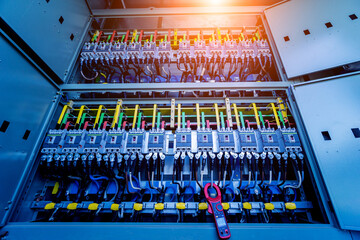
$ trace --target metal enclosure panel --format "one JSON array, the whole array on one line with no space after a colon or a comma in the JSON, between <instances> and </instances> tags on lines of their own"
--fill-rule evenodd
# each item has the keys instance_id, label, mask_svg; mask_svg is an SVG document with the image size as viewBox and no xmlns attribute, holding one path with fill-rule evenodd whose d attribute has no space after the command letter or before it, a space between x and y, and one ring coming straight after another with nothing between
<instances>
[{"instance_id":1,"label":"metal enclosure panel","mask_svg":"<svg viewBox=\"0 0 360 240\"><path fill-rule=\"evenodd\" d=\"M359 217L360 213L360 194L358 190L360 183L360 176L359 178L360 166L359 162L360 156L360 136L353 132L352 128L359 130L360 126L360 110L359 112L360 98L359 92L360 86L360 74L348 75L296 85L293 88L295 99L305 127L316 156L317 161L339 223L342 229L360 230L360 221Z\"/></svg>"},{"instance_id":2,"label":"metal enclosure panel","mask_svg":"<svg viewBox=\"0 0 360 240\"><path fill-rule=\"evenodd\" d=\"M42 128L46 125L44 121L53 102L56 90L46 78L39 72L0 34L0 66L1 78L0 97L0 127L5 120L9 122L8 128L4 131L0 131L0 221L9 210L14 205L9 201L13 200L13 195L22 176L30 155L39 136ZM28 129L30 132L26 141L24 138L25 133Z\"/></svg>"},{"instance_id":3,"label":"metal enclosure panel","mask_svg":"<svg viewBox=\"0 0 360 240\"><path fill-rule=\"evenodd\" d=\"M121 239L145 239L168 240L177 239L196 240L200 239L213 240L219 240L213 223L114 223L77 223L73 222L67 223L55 223L9 223L3 230L9 232L9 239L14 240L48 240L49 238L53 240L74 239L98 240L100 238L104 240ZM349 232L340 230L328 225L320 224L249 224L229 223L231 234L231 239L237 239L256 240L260 239L273 240L304 240L302 239L311 240L325 239L340 240L351 240L351 236Z\"/></svg>"},{"instance_id":4,"label":"metal enclosure panel","mask_svg":"<svg viewBox=\"0 0 360 240\"><path fill-rule=\"evenodd\" d=\"M0 15L4 20L47 64L63 81L68 74L70 65L78 47L83 33L89 18L89 13L84 1L76 1L68 0L56 1L52 0L48 1L44 0L31 1L23 0L16 0L12 1L0 1ZM70 38L73 33L73 40Z\"/></svg>"},{"instance_id":5,"label":"metal enclosure panel","mask_svg":"<svg viewBox=\"0 0 360 240\"><path fill-rule=\"evenodd\" d=\"M358 61L360 60L360 32L355 29L360 29L360 1L356 0L345 0L341 1L335 0L292 0L268 9L264 11L277 48L287 74L289 78L327 69ZM351 20L350 15L356 14L357 19ZM327 28L326 23L331 23L333 27ZM311 34L305 35L304 30L308 30ZM285 41L285 36L289 36L289 41Z\"/></svg>"}]
</instances>

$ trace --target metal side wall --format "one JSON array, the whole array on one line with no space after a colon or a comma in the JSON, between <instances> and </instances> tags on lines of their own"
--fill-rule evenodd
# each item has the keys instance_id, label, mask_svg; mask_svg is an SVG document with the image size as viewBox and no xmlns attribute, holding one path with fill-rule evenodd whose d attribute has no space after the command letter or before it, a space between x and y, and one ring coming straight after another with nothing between
<instances>
[{"instance_id":1,"label":"metal side wall","mask_svg":"<svg viewBox=\"0 0 360 240\"><path fill-rule=\"evenodd\" d=\"M1 224L5 223L4 216L8 216L14 206L14 200L17 198L16 191L19 187L19 182L24 178L23 171L34 164L28 162L37 143L43 137L42 133L47 126L46 119L56 103L56 89L22 54L19 50L13 46L11 42L0 33L0 70L1 74L0 81L1 85L0 90L0 180L0 216Z\"/></svg>"},{"instance_id":2,"label":"metal side wall","mask_svg":"<svg viewBox=\"0 0 360 240\"><path fill-rule=\"evenodd\" d=\"M359 210L360 196L358 189L360 182L359 174L360 170L359 157L360 159L360 112L358 108L360 101L360 97L358 90L360 87L360 74L356 73L333 78L314 81L303 84L294 85L293 91L297 105L316 156L317 161L329 194L331 202L341 228L351 230L360 230Z\"/></svg>"},{"instance_id":3,"label":"metal side wall","mask_svg":"<svg viewBox=\"0 0 360 240\"><path fill-rule=\"evenodd\" d=\"M291 0L265 10L265 14L272 34L288 77L290 78L306 74L324 70L358 61L360 61L360 33L355 29L359 29L360 23L360 1L356 0L344 0L340 1L336 0Z\"/></svg>"},{"instance_id":4,"label":"metal side wall","mask_svg":"<svg viewBox=\"0 0 360 240\"><path fill-rule=\"evenodd\" d=\"M85 1L74 0L64 0L60 1L54 0L38 0L34 1L20 0L13 0L9 1L0 1L0 18L42 59L44 63L50 67L54 74L60 81L65 81L70 72L72 63L79 47L89 20L90 15Z\"/></svg>"}]
</instances>

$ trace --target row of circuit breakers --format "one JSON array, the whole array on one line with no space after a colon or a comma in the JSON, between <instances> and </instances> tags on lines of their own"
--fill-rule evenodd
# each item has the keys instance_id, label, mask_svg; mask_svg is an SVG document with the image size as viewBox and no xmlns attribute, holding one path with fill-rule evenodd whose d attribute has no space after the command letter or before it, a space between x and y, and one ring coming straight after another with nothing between
<instances>
[{"instance_id":1,"label":"row of circuit breakers","mask_svg":"<svg viewBox=\"0 0 360 240\"><path fill-rule=\"evenodd\" d=\"M238 41L229 39L223 42L215 39L210 41L210 44L206 44L204 40L195 41L195 42L192 46L189 40L180 41L177 51L172 48L170 43L165 36L165 41L161 41L158 47L155 41L141 43L141 39L135 42L133 41L129 43L123 41L112 42L114 41L102 42L86 42L81 53L81 60L84 61L89 60L104 61L135 58L144 60L152 58L159 59L171 60L175 54L178 59L187 57L192 58L204 58L203 62L206 58L210 58L215 56L221 58L238 58L243 59L246 57L270 56L270 48L266 40L242 40ZM100 39L101 36L97 37Z\"/></svg>"},{"instance_id":2,"label":"row of circuit breakers","mask_svg":"<svg viewBox=\"0 0 360 240\"><path fill-rule=\"evenodd\" d=\"M127 131L123 129L101 130L50 130L47 136L41 152L46 153L99 153L103 154L116 152L115 153L127 154L132 153L146 154L153 152L168 154L174 154L179 151L185 151L195 153L203 151L216 153L223 152L233 152L238 153L242 151L249 152L296 152L301 152L301 145L295 128L267 129L261 129L257 130L246 128L235 130L228 128L216 130L212 130L209 128L203 128L195 131L188 128L178 128L174 134L170 131L158 128L148 131L139 128L141 127Z\"/></svg>"},{"instance_id":3,"label":"row of circuit breakers","mask_svg":"<svg viewBox=\"0 0 360 240\"><path fill-rule=\"evenodd\" d=\"M277 129L272 128L269 121L267 127L260 113L257 129L252 128L248 120L237 120L235 129L219 110L216 104L217 123L212 123L208 120L197 118L197 130L192 129L190 120L185 121L185 112L179 116L176 131L166 130L165 121L161 121L160 112L154 112L151 128L145 126L145 121L137 106L134 112L133 124L128 125L118 107L113 119L120 121L99 120L92 125L87 121L70 127L71 121L62 114L59 120L58 129L49 130L42 147L40 158L40 168L43 178L50 180L42 191L43 195L35 199L30 208L38 211L37 218L50 221L146 221L209 222L213 213L220 236L228 236L230 230L225 222L298 222L296 214L303 214L302 219L313 206L299 190L304 177L304 158L300 141L296 129L286 125L279 111L282 127L277 114ZM216 189L218 197L211 197L210 190ZM88 114L81 111L79 116ZM273 105L274 114L277 108ZM65 105L63 113L67 112ZM103 109L99 107L98 114ZM238 113L234 110L237 118Z\"/></svg>"},{"instance_id":4,"label":"row of circuit breakers","mask_svg":"<svg viewBox=\"0 0 360 240\"><path fill-rule=\"evenodd\" d=\"M110 83L123 82L161 82L166 81L170 82L205 81L272 81L270 74L274 69L270 47L262 32L258 29L249 36L242 30L237 36L230 31L224 37L219 30L205 39L201 31L197 35L185 33L183 37L177 40L176 30L172 36L170 30L168 34L163 35L160 41L156 31L154 35L145 35L142 30L139 35L135 29L130 40L129 30L122 37L115 31L110 35L106 36L100 31L95 32L91 40L85 43L81 52L80 63L80 71L84 79L88 82L100 78L97 82L106 82Z\"/></svg>"}]
</instances>

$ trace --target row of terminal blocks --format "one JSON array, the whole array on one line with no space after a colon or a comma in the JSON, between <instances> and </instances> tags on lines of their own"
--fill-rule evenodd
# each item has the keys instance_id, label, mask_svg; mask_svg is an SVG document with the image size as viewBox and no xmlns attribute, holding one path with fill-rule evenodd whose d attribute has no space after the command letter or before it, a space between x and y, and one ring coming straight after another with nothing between
<instances>
[{"instance_id":1,"label":"row of terminal blocks","mask_svg":"<svg viewBox=\"0 0 360 240\"><path fill-rule=\"evenodd\" d=\"M194 45L190 45L190 41L185 40L180 42L177 50L173 49L170 42L161 42L158 47L155 42L146 42L143 44L140 42L132 42L128 44L125 42L87 42L85 43L81 53L81 61L108 61L132 59L148 60L151 59L162 59L166 58L172 60L188 57L189 58L202 58L204 59L217 57L223 59L238 59L261 57L271 57L271 53L269 45L266 40L258 40L254 41L250 40L245 40L237 42L236 40L228 40L223 43L217 40L210 41L210 44L206 44L205 41L196 41Z\"/></svg>"},{"instance_id":2,"label":"row of terminal blocks","mask_svg":"<svg viewBox=\"0 0 360 240\"><path fill-rule=\"evenodd\" d=\"M198 130L192 130L189 128L178 128L173 135L173 132L162 129L154 129L147 131L140 129L132 129L126 132L124 129L100 130L50 130L43 144L41 152L45 153L108 153L112 152L127 153L138 153L145 154L153 152L160 152L168 155L172 155L180 151L185 151L195 153L204 151L216 153L221 152L233 152L238 153L243 151L248 152L276 152L280 153L285 152L301 152L302 150L299 137L295 128L281 128L277 129L269 128L264 128L257 130L246 128L235 130L228 128L222 128L218 130L212 130L209 128L202 128Z\"/></svg>"}]
</instances>

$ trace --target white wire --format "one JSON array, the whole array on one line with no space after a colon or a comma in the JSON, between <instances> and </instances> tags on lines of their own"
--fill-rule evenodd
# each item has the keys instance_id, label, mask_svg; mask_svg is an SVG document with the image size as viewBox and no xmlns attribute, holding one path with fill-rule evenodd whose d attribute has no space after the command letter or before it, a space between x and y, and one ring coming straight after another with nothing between
<instances>
[{"instance_id":1,"label":"white wire","mask_svg":"<svg viewBox=\"0 0 360 240\"><path fill-rule=\"evenodd\" d=\"M302 179L302 177L300 171L297 171L299 179L298 185L296 186L292 185L288 185L284 186L284 190L286 188L292 188L297 189L301 187Z\"/></svg>"},{"instance_id":2,"label":"white wire","mask_svg":"<svg viewBox=\"0 0 360 240\"><path fill-rule=\"evenodd\" d=\"M267 184L271 185L272 179L272 170L270 170L269 173L269 183Z\"/></svg>"},{"instance_id":3,"label":"white wire","mask_svg":"<svg viewBox=\"0 0 360 240\"><path fill-rule=\"evenodd\" d=\"M165 74L168 75L168 74L165 70L163 66L162 65L162 69Z\"/></svg>"},{"instance_id":4,"label":"white wire","mask_svg":"<svg viewBox=\"0 0 360 240\"><path fill-rule=\"evenodd\" d=\"M153 73L150 69L148 65L147 66L148 71L151 73L152 76Z\"/></svg>"},{"instance_id":5,"label":"white wire","mask_svg":"<svg viewBox=\"0 0 360 240\"><path fill-rule=\"evenodd\" d=\"M163 187L164 186L163 181L164 176L164 172L161 172L161 187Z\"/></svg>"},{"instance_id":6,"label":"white wire","mask_svg":"<svg viewBox=\"0 0 360 240\"><path fill-rule=\"evenodd\" d=\"M225 181L227 173L226 169L224 172L223 182L223 186L222 186L224 189L225 185Z\"/></svg>"},{"instance_id":7,"label":"white wire","mask_svg":"<svg viewBox=\"0 0 360 240\"><path fill-rule=\"evenodd\" d=\"M279 170L278 176L277 183L279 183L281 178L281 172Z\"/></svg>"},{"instance_id":8,"label":"white wire","mask_svg":"<svg viewBox=\"0 0 360 240\"><path fill-rule=\"evenodd\" d=\"M151 181L152 187L156 189L158 189L158 187L155 187L154 184L154 172L152 172Z\"/></svg>"},{"instance_id":9,"label":"white wire","mask_svg":"<svg viewBox=\"0 0 360 240\"><path fill-rule=\"evenodd\" d=\"M116 188L116 192L113 197L114 198L110 199L110 202L114 201L115 198L119 190L119 186L117 181L114 179L112 180L115 182Z\"/></svg>"},{"instance_id":10,"label":"white wire","mask_svg":"<svg viewBox=\"0 0 360 240\"><path fill-rule=\"evenodd\" d=\"M141 188L135 187L132 182L132 174L130 171L129 175L131 187L136 190L141 190Z\"/></svg>"},{"instance_id":11,"label":"white wire","mask_svg":"<svg viewBox=\"0 0 360 240\"><path fill-rule=\"evenodd\" d=\"M82 69L80 69L80 72L83 78L85 78L87 80L93 80L97 78L98 76L98 72L96 72L96 74L94 78L87 78L83 73Z\"/></svg>"},{"instance_id":12,"label":"white wire","mask_svg":"<svg viewBox=\"0 0 360 240\"><path fill-rule=\"evenodd\" d=\"M138 174L139 185L141 188L141 173L139 171Z\"/></svg>"},{"instance_id":13,"label":"white wire","mask_svg":"<svg viewBox=\"0 0 360 240\"><path fill-rule=\"evenodd\" d=\"M211 187L213 187L213 170L211 170Z\"/></svg>"},{"instance_id":14,"label":"white wire","mask_svg":"<svg viewBox=\"0 0 360 240\"><path fill-rule=\"evenodd\" d=\"M201 186L203 186L203 171L200 171L201 181Z\"/></svg>"},{"instance_id":15,"label":"white wire","mask_svg":"<svg viewBox=\"0 0 360 240\"><path fill-rule=\"evenodd\" d=\"M183 173L181 170L180 177L181 187L183 187Z\"/></svg>"},{"instance_id":16,"label":"white wire","mask_svg":"<svg viewBox=\"0 0 360 240\"><path fill-rule=\"evenodd\" d=\"M249 176L248 183L247 187L249 187L251 182L251 176L252 172L250 170L249 172Z\"/></svg>"}]
</instances>

